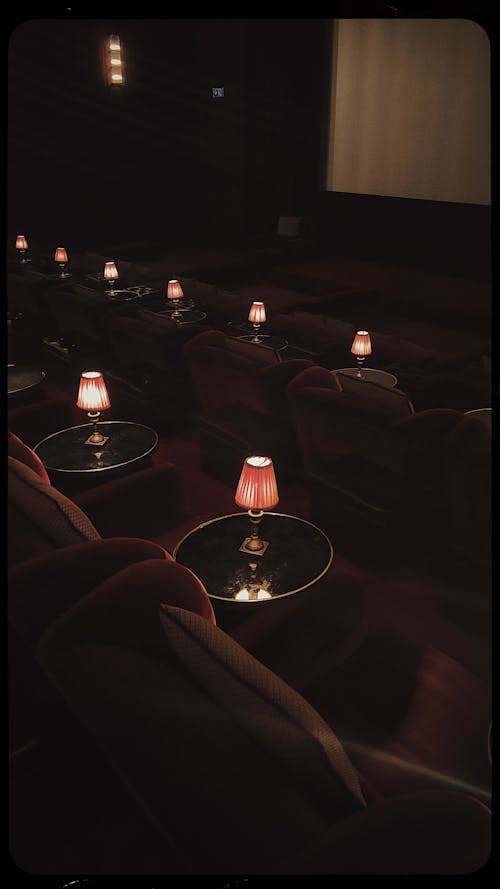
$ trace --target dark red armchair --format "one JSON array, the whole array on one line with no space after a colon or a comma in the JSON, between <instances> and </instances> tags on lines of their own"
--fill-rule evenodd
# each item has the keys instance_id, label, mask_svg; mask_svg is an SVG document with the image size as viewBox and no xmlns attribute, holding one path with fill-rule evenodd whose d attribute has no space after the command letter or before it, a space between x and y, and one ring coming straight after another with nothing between
<instances>
[{"instance_id":1,"label":"dark red armchair","mask_svg":"<svg viewBox=\"0 0 500 889\"><path fill-rule=\"evenodd\" d=\"M312 362L302 359L280 360L278 355L271 349L226 337L221 331L207 331L190 340L183 348L195 387L200 408L199 424L202 466L204 470L234 487L237 482L244 458L253 453L261 453L272 457L280 468L281 478L300 472L300 460L285 394L287 384L303 369L311 366Z\"/></svg>"},{"instance_id":2,"label":"dark red armchair","mask_svg":"<svg viewBox=\"0 0 500 889\"><path fill-rule=\"evenodd\" d=\"M420 545L424 539L431 548L442 542L447 522L445 471L445 440L462 416L458 411L442 408L415 413L412 404L403 392L331 373L324 368L314 367L304 371L288 384L287 392L309 484L311 516L348 553L355 553L357 558L386 555L394 559Z\"/></svg>"}]
</instances>

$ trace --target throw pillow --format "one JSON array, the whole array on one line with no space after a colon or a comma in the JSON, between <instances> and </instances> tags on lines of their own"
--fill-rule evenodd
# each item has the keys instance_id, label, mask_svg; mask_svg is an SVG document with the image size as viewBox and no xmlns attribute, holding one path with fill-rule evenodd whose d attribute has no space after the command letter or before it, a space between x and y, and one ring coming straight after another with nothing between
<instances>
[{"instance_id":1,"label":"throw pillow","mask_svg":"<svg viewBox=\"0 0 500 889\"><path fill-rule=\"evenodd\" d=\"M306 700L217 627L195 614L169 605L160 605L160 617L168 642L178 658L208 695L246 731L253 741L266 751L312 801L326 820L330 822L361 810L365 805L357 774L341 743L332 730Z\"/></svg>"}]
</instances>

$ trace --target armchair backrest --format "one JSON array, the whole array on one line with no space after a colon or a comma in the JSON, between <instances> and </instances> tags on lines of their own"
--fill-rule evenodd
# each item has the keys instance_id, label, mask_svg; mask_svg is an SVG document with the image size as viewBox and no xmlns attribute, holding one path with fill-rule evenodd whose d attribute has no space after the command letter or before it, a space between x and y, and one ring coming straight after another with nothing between
<instances>
[{"instance_id":1,"label":"armchair backrest","mask_svg":"<svg viewBox=\"0 0 500 889\"><path fill-rule=\"evenodd\" d=\"M273 349L228 337L219 331L208 331L198 335L185 344L184 349L202 408L205 414L235 405L243 405L251 409L266 413L285 413L288 409L285 390L288 382L300 371L309 366L312 362L295 359L280 361Z\"/></svg>"},{"instance_id":2,"label":"armchair backrest","mask_svg":"<svg viewBox=\"0 0 500 889\"><path fill-rule=\"evenodd\" d=\"M399 470L399 450L396 439L391 432L391 423L399 418L410 416L410 404L403 393L396 393L388 408L385 402L386 392L378 393L382 387L376 386L373 400L364 388L361 395L356 387L356 394L341 389L340 375L315 365L303 371L288 384L287 391L305 466L310 473L323 472L339 457L356 455L393 470ZM377 400L380 394L381 404Z\"/></svg>"},{"instance_id":3,"label":"armchair backrest","mask_svg":"<svg viewBox=\"0 0 500 889\"><path fill-rule=\"evenodd\" d=\"M447 440L446 455L446 472L451 518L452 523L465 545L478 543L486 549L491 538L492 504L492 476L491 429L476 416L465 414L452 430Z\"/></svg>"},{"instance_id":4,"label":"armchair backrest","mask_svg":"<svg viewBox=\"0 0 500 889\"><path fill-rule=\"evenodd\" d=\"M227 347L227 339L222 332L213 330L196 335L184 345L184 353L189 366L200 404L205 415L236 404L246 404L258 410L262 409L257 376L259 370L262 365L245 355L239 354Z\"/></svg>"},{"instance_id":5,"label":"armchair backrest","mask_svg":"<svg viewBox=\"0 0 500 889\"><path fill-rule=\"evenodd\" d=\"M35 454L14 436L9 435L8 478L8 551L9 567L48 551L88 540L99 540L100 535L88 518L75 503L66 497L50 484L44 468Z\"/></svg>"}]
</instances>

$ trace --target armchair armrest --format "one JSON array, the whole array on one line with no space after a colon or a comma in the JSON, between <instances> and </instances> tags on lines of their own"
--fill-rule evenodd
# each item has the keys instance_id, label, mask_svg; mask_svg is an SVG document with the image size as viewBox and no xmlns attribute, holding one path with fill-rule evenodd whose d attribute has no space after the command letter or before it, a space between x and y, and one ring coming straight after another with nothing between
<instances>
[{"instance_id":1,"label":"armchair armrest","mask_svg":"<svg viewBox=\"0 0 500 889\"><path fill-rule=\"evenodd\" d=\"M103 537L120 536L139 537L149 539L157 537L186 519L183 480L179 471L173 464L165 464L159 467L152 467L112 481L77 495L73 499L89 517Z\"/></svg>"},{"instance_id":2,"label":"armchair armrest","mask_svg":"<svg viewBox=\"0 0 500 889\"><path fill-rule=\"evenodd\" d=\"M44 630L59 616L96 586L125 567L144 560L172 560L167 552L159 545L145 540L125 538L115 538L106 540L88 541L49 552L18 565L9 572L9 617L19 634L25 639L34 644Z\"/></svg>"},{"instance_id":3,"label":"armchair armrest","mask_svg":"<svg viewBox=\"0 0 500 889\"><path fill-rule=\"evenodd\" d=\"M391 428L395 435L397 444L400 450L402 466L408 477L413 479L416 485L426 484L432 486L442 484L443 468L445 457L445 446L449 435L461 419L463 415L457 410L446 408L436 408L418 412L406 418L393 422Z\"/></svg>"},{"instance_id":4,"label":"armchair armrest","mask_svg":"<svg viewBox=\"0 0 500 889\"><path fill-rule=\"evenodd\" d=\"M74 425L78 422L75 412L66 401L58 398L50 398L28 405L9 409L8 414L8 428L28 446L33 447L45 437L66 427Z\"/></svg>"},{"instance_id":5,"label":"armchair armrest","mask_svg":"<svg viewBox=\"0 0 500 889\"><path fill-rule=\"evenodd\" d=\"M286 388L289 382L296 377L299 373L307 368L314 366L313 361L305 359L293 358L282 362L278 364L266 367L259 371L259 381L261 389L261 395L268 410L275 411L282 413L286 408L287 404L286 397Z\"/></svg>"},{"instance_id":6,"label":"armchair armrest","mask_svg":"<svg viewBox=\"0 0 500 889\"><path fill-rule=\"evenodd\" d=\"M38 643L38 652L48 653L48 658L64 656L64 652L83 645L110 645L144 654L153 654L163 660L165 656L165 638L159 617L160 604L165 603L193 612L215 625L215 617L212 605L203 585L190 570L172 560L146 559L140 563L127 566L106 578L61 615L59 620L50 624Z\"/></svg>"},{"instance_id":7,"label":"armchair armrest","mask_svg":"<svg viewBox=\"0 0 500 889\"><path fill-rule=\"evenodd\" d=\"M423 791L377 802L361 812L335 823L314 846L302 850L295 861L285 863L286 873L323 874L470 874L482 867L488 859L491 849L491 816L488 808L477 800L462 793L444 791Z\"/></svg>"}]
</instances>

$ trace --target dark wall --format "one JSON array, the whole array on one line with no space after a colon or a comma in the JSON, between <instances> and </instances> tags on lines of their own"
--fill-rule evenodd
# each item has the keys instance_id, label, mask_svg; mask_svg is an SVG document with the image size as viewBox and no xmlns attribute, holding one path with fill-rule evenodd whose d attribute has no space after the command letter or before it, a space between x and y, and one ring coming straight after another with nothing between
<instances>
[{"instance_id":1,"label":"dark wall","mask_svg":"<svg viewBox=\"0 0 500 889\"><path fill-rule=\"evenodd\" d=\"M190 213L193 192L190 185L198 151L198 96L196 31L190 22L175 21L170 27L167 41L163 23L120 22L119 31L126 48L127 86L122 89L105 87L101 65L101 39L118 30L115 23L88 21L31 21L21 26L10 38L9 56L9 220L14 228L52 241L85 243L136 238L156 230L159 238L179 227L182 232Z\"/></svg>"},{"instance_id":2,"label":"dark wall","mask_svg":"<svg viewBox=\"0 0 500 889\"><path fill-rule=\"evenodd\" d=\"M323 59L319 53L325 22L310 20L157 20L32 20L21 25L10 37L8 66L8 236L23 232L34 241L71 247L128 241L156 241L166 247L179 244L244 242L275 230L278 215L304 212L316 192L320 97ZM111 89L105 85L101 65L101 42L109 33L119 33L126 50L126 87ZM224 85L225 99L212 99L211 87Z\"/></svg>"},{"instance_id":3,"label":"dark wall","mask_svg":"<svg viewBox=\"0 0 500 889\"><path fill-rule=\"evenodd\" d=\"M318 220L322 248L327 254L355 256L482 279L489 277L491 240L489 207L360 195L321 192L321 162L324 157L330 70L331 21L322 19L220 19L93 20L32 20L21 25L10 37L8 64L8 243L20 232L49 249L60 243L70 249L130 242L156 243L159 250L201 244L242 246L265 242L274 235L279 215L308 216ZM120 33L126 54L126 87L111 89L105 85L101 64L101 43L109 33ZM210 94L213 86L224 86L224 99L214 99Z\"/></svg>"},{"instance_id":4,"label":"dark wall","mask_svg":"<svg viewBox=\"0 0 500 889\"><path fill-rule=\"evenodd\" d=\"M331 192L324 192L319 195L317 213L321 247L325 253L382 262L477 280L488 281L491 277L491 215L489 206Z\"/></svg>"}]
</instances>

